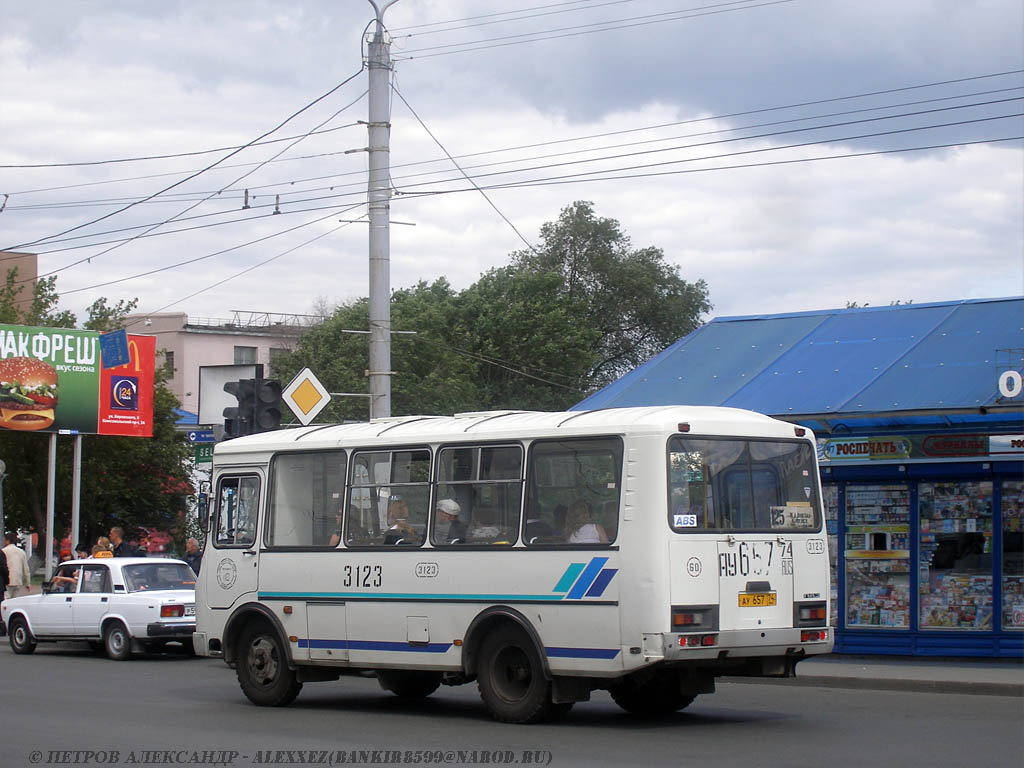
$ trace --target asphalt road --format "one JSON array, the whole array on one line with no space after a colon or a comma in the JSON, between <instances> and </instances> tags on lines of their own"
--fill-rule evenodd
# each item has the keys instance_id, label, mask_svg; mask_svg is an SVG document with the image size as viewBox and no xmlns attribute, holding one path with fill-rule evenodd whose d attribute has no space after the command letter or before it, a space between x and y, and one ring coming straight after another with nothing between
<instances>
[{"instance_id":1,"label":"asphalt road","mask_svg":"<svg viewBox=\"0 0 1024 768\"><path fill-rule=\"evenodd\" d=\"M469 765L535 762L553 766L603 765L740 766L913 766L1018 765L1024 744L1022 700L1009 697L857 690L719 682L718 693L701 697L684 712L649 722L624 714L603 691L577 706L559 723L515 727L491 721L472 685L442 689L426 701L407 703L381 690L373 679L343 678L340 682L307 684L293 706L279 709L254 708L243 696L231 671L222 661L166 655L117 663L72 645L42 646L32 656L15 656L5 644L0 649L0 681L4 704L0 718L0 765L220 765L224 766L340 764L420 765Z\"/></svg>"}]
</instances>

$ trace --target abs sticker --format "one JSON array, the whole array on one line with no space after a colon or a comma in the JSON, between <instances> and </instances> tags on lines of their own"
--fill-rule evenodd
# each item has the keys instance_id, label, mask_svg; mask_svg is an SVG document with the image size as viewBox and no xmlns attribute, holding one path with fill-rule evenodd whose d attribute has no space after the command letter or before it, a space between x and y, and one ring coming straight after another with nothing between
<instances>
[{"instance_id":1,"label":"abs sticker","mask_svg":"<svg viewBox=\"0 0 1024 768\"><path fill-rule=\"evenodd\" d=\"M698 524L697 521L697 515L693 514L677 514L673 516L674 518L674 527L679 528L696 528Z\"/></svg>"}]
</instances>

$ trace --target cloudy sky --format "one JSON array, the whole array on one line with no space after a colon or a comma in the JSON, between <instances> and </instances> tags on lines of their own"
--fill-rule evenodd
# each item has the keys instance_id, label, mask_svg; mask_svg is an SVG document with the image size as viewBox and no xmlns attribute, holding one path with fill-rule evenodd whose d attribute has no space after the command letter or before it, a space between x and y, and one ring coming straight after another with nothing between
<instances>
[{"instance_id":1,"label":"cloudy sky","mask_svg":"<svg viewBox=\"0 0 1024 768\"><path fill-rule=\"evenodd\" d=\"M716 316L771 313L901 301L925 302L1024 294L1023 7L1017 0L578 0L523 0L519 2L399 0L383 16L393 38L391 287L444 277L459 290L537 239L540 226L574 200L591 200L598 215L617 219L636 247L658 246L687 280L705 279ZM367 294L366 156L367 74L362 68L363 34L374 13L367 0L169 2L0 0L0 249L39 253L40 274L56 274L63 307L81 314L94 299L139 299L140 312L183 311L194 317L225 318L234 310L300 314Z\"/></svg>"}]
</instances>

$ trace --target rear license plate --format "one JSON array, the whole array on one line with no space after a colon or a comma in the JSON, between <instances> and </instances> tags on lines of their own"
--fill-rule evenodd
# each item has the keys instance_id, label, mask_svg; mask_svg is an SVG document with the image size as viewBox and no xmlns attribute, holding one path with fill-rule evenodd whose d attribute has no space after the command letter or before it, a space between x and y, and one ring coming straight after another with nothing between
<instances>
[{"instance_id":1,"label":"rear license plate","mask_svg":"<svg viewBox=\"0 0 1024 768\"><path fill-rule=\"evenodd\" d=\"M195 616L195 605L185 605L184 616Z\"/></svg>"},{"instance_id":2,"label":"rear license plate","mask_svg":"<svg viewBox=\"0 0 1024 768\"><path fill-rule=\"evenodd\" d=\"M770 593L739 593L738 598L738 603L739 607L767 607L776 606L777 602L777 595L774 591Z\"/></svg>"}]
</instances>

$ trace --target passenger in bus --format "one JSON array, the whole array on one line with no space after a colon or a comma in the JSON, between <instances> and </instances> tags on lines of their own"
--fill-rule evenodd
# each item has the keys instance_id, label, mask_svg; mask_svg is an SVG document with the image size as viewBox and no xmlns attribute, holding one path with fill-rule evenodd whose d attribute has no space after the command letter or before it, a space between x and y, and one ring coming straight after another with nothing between
<instances>
[{"instance_id":1,"label":"passenger in bus","mask_svg":"<svg viewBox=\"0 0 1024 768\"><path fill-rule=\"evenodd\" d=\"M539 517L539 510L532 509L526 522L525 531L525 541L528 543L545 543L544 540L550 539L554 536L554 532L551 526Z\"/></svg>"},{"instance_id":2,"label":"passenger in bus","mask_svg":"<svg viewBox=\"0 0 1024 768\"><path fill-rule=\"evenodd\" d=\"M474 514L474 526L470 534L470 540L489 540L499 536L501 532L497 525L494 524L494 514L492 509L485 507L479 507Z\"/></svg>"},{"instance_id":3,"label":"passenger in bus","mask_svg":"<svg viewBox=\"0 0 1024 768\"><path fill-rule=\"evenodd\" d=\"M337 546L341 539L342 533L343 512L340 508L336 514L336 521L335 530L331 535L329 541L329 546L333 547Z\"/></svg>"},{"instance_id":4,"label":"passenger in bus","mask_svg":"<svg viewBox=\"0 0 1024 768\"><path fill-rule=\"evenodd\" d=\"M390 496L388 510L388 520L389 526L385 534L383 543L387 545L419 545L421 537L408 522L408 506L406 501L398 494Z\"/></svg>"},{"instance_id":5,"label":"passenger in bus","mask_svg":"<svg viewBox=\"0 0 1024 768\"><path fill-rule=\"evenodd\" d=\"M438 523L435 537L439 543L456 544L465 543L468 537L466 525L460 520L461 508L457 502L451 499L442 499L437 502L436 508ZM443 524L447 524L446 529Z\"/></svg>"},{"instance_id":6,"label":"passenger in bus","mask_svg":"<svg viewBox=\"0 0 1024 768\"><path fill-rule=\"evenodd\" d=\"M569 506L566 519L567 542L572 543L608 543L608 537L602 526L592 521L590 505L582 499L574 502Z\"/></svg>"}]
</instances>

